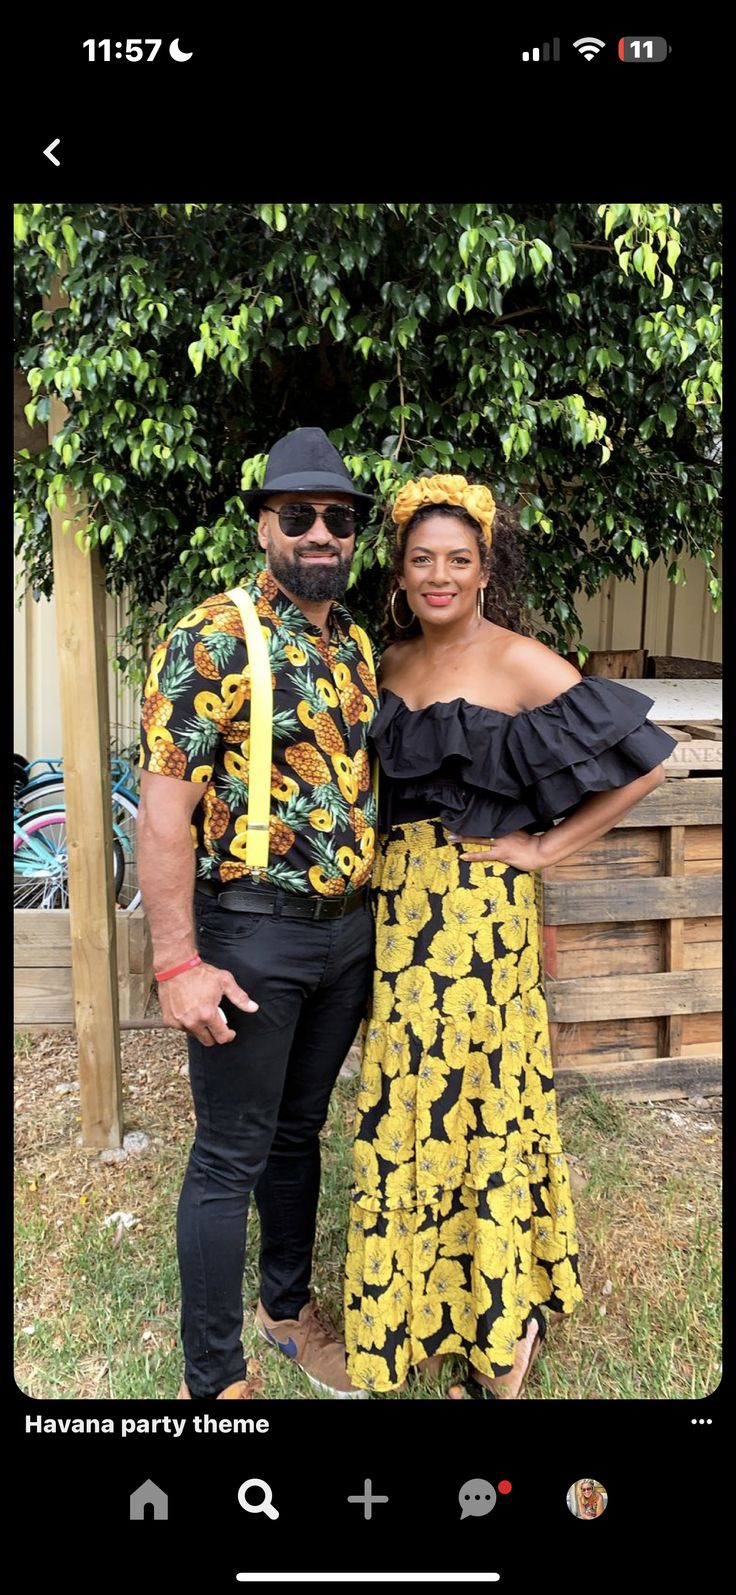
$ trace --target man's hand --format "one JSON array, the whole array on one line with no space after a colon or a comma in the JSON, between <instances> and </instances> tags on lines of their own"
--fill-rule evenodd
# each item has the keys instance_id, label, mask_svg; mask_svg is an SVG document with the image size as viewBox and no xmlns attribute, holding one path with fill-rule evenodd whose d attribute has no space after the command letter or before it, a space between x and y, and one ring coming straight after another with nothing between
<instances>
[{"instance_id":1,"label":"man's hand","mask_svg":"<svg viewBox=\"0 0 736 1595\"><path fill-rule=\"evenodd\" d=\"M246 1013L257 1012L258 1006L240 986L229 972L204 962L159 985L159 997L165 1025L190 1032L205 1046L230 1042L234 1039L236 1032L229 1028L219 1003L222 996Z\"/></svg>"}]
</instances>

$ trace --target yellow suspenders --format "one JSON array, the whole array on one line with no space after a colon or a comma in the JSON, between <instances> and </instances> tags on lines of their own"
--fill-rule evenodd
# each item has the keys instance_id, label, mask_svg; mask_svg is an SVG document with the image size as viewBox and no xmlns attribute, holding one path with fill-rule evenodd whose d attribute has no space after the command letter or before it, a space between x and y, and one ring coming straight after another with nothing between
<instances>
[{"instance_id":1,"label":"yellow suspenders","mask_svg":"<svg viewBox=\"0 0 736 1595\"><path fill-rule=\"evenodd\" d=\"M360 645L372 676L375 681L375 668L371 644L367 634L364 629L354 623L353 629L357 634ZM375 829L378 829L378 794L379 772L379 761L375 757L372 772L372 788L376 809Z\"/></svg>"},{"instance_id":2,"label":"yellow suspenders","mask_svg":"<svg viewBox=\"0 0 736 1595\"><path fill-rule=\"evenodd\" d=\"M271 665L266 640L252 598L242 589L228 590L228 596L238 609L243 623L251 682L250 707L250 734L246 850L246 862L257 882L268 864L271 796L271 766L273 699Z\"/></svg>"},{"instance_id":3,"label":"yellow suspenders","mask_svg":"<svg viewBox=\"0 0 736 1595\"><path fill-rule=\"evenodd\" d=\"M243 624L250 674L250 730L246 854L246 862L254 880L259 881L261 872L267 869L269 847L271 791L273 699L271 663L266 640L253 600L245 590L237 588L228 591L227 597L237 606ZM369 669L374 673L373 657L370 642L365 632L357 624L354 628ZM377 803L378 783L378 760L373 770L373 792Z\"/></svg>"}]
</instances>

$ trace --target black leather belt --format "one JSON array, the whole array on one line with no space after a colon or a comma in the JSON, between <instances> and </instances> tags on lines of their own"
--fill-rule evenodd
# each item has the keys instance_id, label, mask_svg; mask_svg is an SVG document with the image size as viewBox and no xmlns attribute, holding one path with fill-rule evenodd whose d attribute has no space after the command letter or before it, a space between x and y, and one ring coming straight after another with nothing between
<instances>
[{"instance_id":1,"label":"black leather belt","mask_svg":"<svg viewBox=\"0 0 736 1595\"><path fill-rule=\"evenodd\" d=\"M366 886L354 893L336 898L308 897L301 898L281 891L271 892L264 889L250 889L245 887L216 885L208 881L196 881L196 892L217 900L220 906L228 911L257 913L282 917L306 919L318 921L343 917L366 905L368 901L370 888Z\"/></svg>"}]
</instances>

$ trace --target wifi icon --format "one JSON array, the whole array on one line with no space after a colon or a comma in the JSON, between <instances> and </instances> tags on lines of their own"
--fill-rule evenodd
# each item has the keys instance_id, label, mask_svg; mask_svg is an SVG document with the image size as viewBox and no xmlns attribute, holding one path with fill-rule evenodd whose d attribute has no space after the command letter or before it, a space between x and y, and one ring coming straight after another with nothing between
<instances>
[{"instance_id":1,"label":"wifi icon","mask_svg":"<svg viewBox=\"0 0 736 1595\"><path fill-rule=\"evenodd\" d=\"M605 46L605 41L592 37L584 37L574 42L574 47L585 59L590 60L594 58Z\"/></svg>"}]
</instances>

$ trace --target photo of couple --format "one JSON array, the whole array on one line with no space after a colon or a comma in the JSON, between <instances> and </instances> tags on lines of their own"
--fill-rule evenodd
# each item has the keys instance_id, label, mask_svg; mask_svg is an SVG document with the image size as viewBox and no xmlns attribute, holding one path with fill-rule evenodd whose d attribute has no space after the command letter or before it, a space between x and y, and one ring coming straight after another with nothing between
<instances>
[{"instance_id":1,"label":"photo of couple","mask_svg":"<svg viewBox=\"0 0 736 1595\"><path fill-rule=\"evenodd\" d=\"M17 205L16 506L14 932L17 1385L34 1400L682 1399L709 1395L720 1379L720 305L720 206L566 202L75 204Z\"/></svg>"},{"instance_id":2,"label":"photo of couple","mask_svg":"<svg viewBox=\"0 0 736 1595\"><path fill-rule=\"evenodd\" d=\"M299 428L273 444L262 487L246 496L267 563L248 591L266 641L273 696L266 879L248 860L250 766L256 755L257 674L233 593L207 598L184 617L154 655L143 701L138 865L164 1019L187 1032L197 1128L177 1213L185 1372L182 1399L247 1399L249 1387L241 1337L247 1210L254 1194L261 1223L259 1333L322 1391L347 1399L388 1392L435 1371L450 1353L465 1360L468 1380L452 1394L484 1399L518 1397L553 1318L572 1313L581 1295L570 1181L558 1131L541 963L536 872L597 838L664 779L662 764L675 742L646 718L647 699L615 682L588 678L541 643L485 619L496 507L490 490L459 475L425 474L405 483L392 505L395 582L388 608L395 638L382 653L377 683L370 645L344 603L361 514L370 504L321 428ZM319 1138L337 1074L364 1017L366 1024L355 1133L355 1181L347 1230L344 1341L323 1324L309 1290L320 1178ZM211 729L206 745L193 729L199 716ZM378 763L378 812L370 775Z\"/></svg>"}]
</instances>

